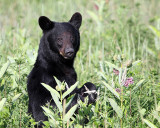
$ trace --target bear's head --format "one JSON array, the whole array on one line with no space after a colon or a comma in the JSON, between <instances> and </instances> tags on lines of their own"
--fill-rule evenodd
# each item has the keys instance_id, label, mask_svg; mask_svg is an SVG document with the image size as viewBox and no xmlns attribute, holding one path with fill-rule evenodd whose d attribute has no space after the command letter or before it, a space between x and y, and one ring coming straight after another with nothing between
<instances>
[{"instance_id":1,"label":"bear's head","mask_svg":"<svg viewBox=\"0 0 160 128\"><path fill-rule=\"evenodd\" d=\"M75 57L78 50L79 50L80 40L79 28L80 28L82 20L82 17L80 13L76 12L71 18L68 22L56 22L52 21L48 18L44 16L41 16L39 19L39 25L40 27L43 31L43 41L47 47L46 50L48 50L53 56L53 54L62 58L66 60L70 60L74 58Z\"/></svg>"}]
</instances>

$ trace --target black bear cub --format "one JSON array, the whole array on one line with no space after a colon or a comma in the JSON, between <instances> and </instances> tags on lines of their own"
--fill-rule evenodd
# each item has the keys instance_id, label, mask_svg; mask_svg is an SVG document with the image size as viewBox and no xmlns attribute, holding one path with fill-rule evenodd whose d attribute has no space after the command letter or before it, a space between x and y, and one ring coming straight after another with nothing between
<instances>
[{"instance_id":1,"label":"black bear cub","mask_svg":"<svg viewBox=\"0 0 160 128\"><path fill-rule=\"evenodd\" d=\"M41 83L45 83L49 85L53 88L55 88L57 84L56 83L53 76L54 76L61 81L66 81L69 87L74 84L77 80L77 75L73 66L74 60L76 56L77 51L79 50L80 42L80 38L79 29L81 25L82 19L82 18L81 14L77 12L77 13L73 14L73 15L69 21L70 22L55 22L44 16L39 17L39 25L43 32L43 35L40 41L39 49L37 58L33 68L28 77L27 86L27 87L29 98L28 113L32 115L32 117L38 122L39 120L39 127L42 127L43 123L41 122L47 120L47 118L44 114L42 109L41 106L45 105L48 101L54 108L56 105L52 99L50 92L44 88L41 84ZM83 102L84 98L84 97L88 96L89 100L89 103L94 103L97 97L97 93L84 93L88 91L88 90L92 92L96 91L96 86L89 82L83 85L80 89L76 88L71 94L75 94L75 98L69 106L66 111L68 111L71 107L77 103L78 97L78 95Z\"/></svg>"}]
</instances>

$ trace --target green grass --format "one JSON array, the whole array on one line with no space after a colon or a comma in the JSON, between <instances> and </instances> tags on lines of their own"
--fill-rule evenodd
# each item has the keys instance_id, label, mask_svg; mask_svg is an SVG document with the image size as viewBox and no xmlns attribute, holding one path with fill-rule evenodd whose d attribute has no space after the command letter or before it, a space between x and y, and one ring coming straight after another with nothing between
<instances>
[{"instance_id":1,"label":"green grass","mask_svg":"<svg viewBox=\"0 0 160 128\"><path fill-rule=\"evenodd\" d=\"M80 29L81 37L81 45L74 64L78 76L79 86L83 85L85 82L90 81L96 84L99 91L99 95L96 104L88 106L82 103L81 106L80 113L76 118L76 119L69 123L71 127L72 123L77 127L82 127L83 121L83 116L88 114L89 123L86 127L101 127L116 128L121 127L128 128L135 127L139 128L154 127L160 127L160 33L160 11L159 13L160 4L160 0L122 0L124 1L118 0L111 1L105 0L78 0L74 1L68 0L67 1L61 0L44 0L15 0L14 2L9 0L1 0L0 5L0 26L1 30L0 35L0 115L0 128L6 128L28 127L29 121L31 121L31 124L35 124L34 120L27 115L28 95L26 89L26 84L27 76L31 70L36 59L39 42L42 34L40 27L39 29L38 20L39 16L44 15L55 21L68 21L74 12L80 12L83 17L83 22ZM121 82L123 73L127 77L133 77L134 83L127 88L123 86ZM117 67L120 72L118 76L113 73L113 68ZM126 63L131 60L132 66L127 68ZM116 88L120 88L121 92L117 94L115 90ZM127 69L126 73L123 72Z\"/></svg>"}]
</instances>

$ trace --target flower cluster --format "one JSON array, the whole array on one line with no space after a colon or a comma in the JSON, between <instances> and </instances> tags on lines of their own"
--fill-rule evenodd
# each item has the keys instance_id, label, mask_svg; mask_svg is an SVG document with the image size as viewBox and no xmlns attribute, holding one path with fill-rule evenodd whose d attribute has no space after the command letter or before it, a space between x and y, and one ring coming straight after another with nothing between
<instances>
[{"instance_id":1,"label":"flower cluster","mask_svg":"<svg viewBox=\"0 0 160 128\"><path fill-rule=\"evenodd\" d=\"M124 84L125 87L128 87L129 85L134 83L133 78L134 77L130 77L128 78L127 78Z\"/></svg>"},{"instance_id":2,"label":"flower cluster","mask_svg":"<svg viewBox=\"0 0 160 128\"><path fill-rule=\"evenodd\" d=\"M119 71L118 70L114 68L113 71L115 75L119 75Z\"/></svg>"},{"instance_id":3,"label":"flower cluster","mask_svg":"<svg viewBox=\"0 0 160 128\"><path fill-rule=\"evenodd\" d=\"M128 79L127 77L123 85L126 87L130 86L129 85L134 83L133 77L129 77ZM114 68L113 71L113 72L115 75L119 75L119 70L118 70ZM120 88L117 88L114 90L120 94L121 92Z\"/></svg>"},{"instance_id":4,"label":"flower cluster","mask_svg":"<svg viewBox=\"0 0 160 128\"><path fill-rule=\"evenodd\" d=\"M119 88L117 88L114 90L120 94L121 93L121 89Z\"/></svg>"}]
</instances>

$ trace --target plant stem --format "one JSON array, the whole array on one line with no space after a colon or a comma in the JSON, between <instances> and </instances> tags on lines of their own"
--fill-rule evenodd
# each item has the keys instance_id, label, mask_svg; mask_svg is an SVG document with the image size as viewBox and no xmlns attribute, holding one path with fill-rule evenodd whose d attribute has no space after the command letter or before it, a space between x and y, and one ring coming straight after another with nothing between
<instances>
[{"instance_id":1,"label":"plant stem","mask_svg":"<svg viewBox=\"0 0 160 128\"><path fill-rule=\"evenodd\" d=\"M66 100L65 98L63 101L63 119L65 115L65 110ZM63 128L65 128L65 122L63 120Z\"/></svg>"},{"instance_id":2,"label":"plant stem","mask_svg":"<svg viewBox=\"0 0 160 128\"><path fill-rule=\"evenodd\" d=\"M123 113L123 85L121 85L121 107ZM120 121L121 121L121 128L123 128L123 118L122 120L123 116ZM121 63L121 67L122 69L122 65ZM122 74L122 76L123 76L123 75Z\"/></svg>"},{"instance_id":3,"label":"plant stem","mask_svg":"<svg viewBox=\"0 0 160 128\"><path fill-rule=\"evenodd\" d=\"M132 115L131 106L131 88L130 91L130 117Z\"/></svg>"},{"instance_id":4,"label":"plant stem","mask_svg":"<svg viewBox=\"0 0 160 128\"><path fill-rule=\"evenodd\" d=\"M62 91L60 91L61 102L62 104ZM62 122L63 121L63 117L62 113L60 113L61 117Z\"/></svg>"},{"instance_id":5,"label":"plant stem","mask_svg":"<svg viewBox=\"0 0 160 128\"><path fill-rule=\"evenodd\" d=\"M123 112L123 87L121 85L121 108ZM122 121L123 116L121 119L121 128L123 128L123 119Z\"/></svg>"}]
</instances>

